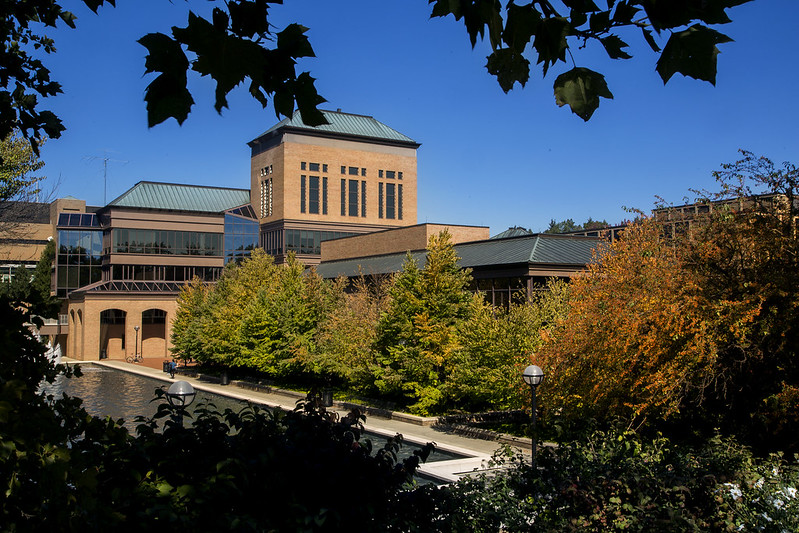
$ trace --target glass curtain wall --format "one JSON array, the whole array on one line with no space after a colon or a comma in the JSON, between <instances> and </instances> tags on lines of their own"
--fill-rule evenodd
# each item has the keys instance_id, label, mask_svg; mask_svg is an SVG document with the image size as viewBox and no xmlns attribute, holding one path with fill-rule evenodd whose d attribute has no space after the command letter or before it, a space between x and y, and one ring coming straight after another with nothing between
<instances>
[{"instance_id":1,"label":"glass curtain wall","mask_svg":"<svg viewBox=\"0 0 799 533\"><path fill-rule=\"evenodd\" d=\"M56 294L60 297L66 297L67 293L71 291L101 280L102 246L102 231L86 229L58 230L58 252L56 262Z\"/></svg>"},{"instance_id":2,"label":"glass curtain wall","mask_svg":"<svg viewBox=\"0 0 799 533\"><path fill-rule=\"evenodd\" d=\"M258 221L251 218L247 218L226 212L224 224L224 250L225 264L231 261L238 262L250 256L252 250L259 246L259 225Z\"/></svg>"}]
</instances>

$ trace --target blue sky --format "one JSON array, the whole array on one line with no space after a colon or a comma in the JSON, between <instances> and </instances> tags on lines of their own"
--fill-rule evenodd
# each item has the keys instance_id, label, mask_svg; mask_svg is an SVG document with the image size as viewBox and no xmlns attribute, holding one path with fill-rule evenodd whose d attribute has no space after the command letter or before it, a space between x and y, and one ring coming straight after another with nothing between
<instances>
[{"instance_id":1,"label":"blue sky","mask_svg":"<svg viewBox=\"0 0 799 533\"><path fill-rule=\"evenodd\" d=\"M613 223L629 217L624 207L651 209L656 195L678 204L696 188L715 188L711 172L736 159L739 147L779 161L799 162L799 106L797 102L799 34L793 28L799 12L797 0L760 0L728 10L733 23L718 28L736 41L722 45L716 86L676 75L665 87L654 69L656 58L637 33L627 37L634 59L613 62L597 49L575 50L575 63L604 73L615 99L604 101L589 123L555 105L551 87L556 76L572 66L556 64L545 79L535 69L527 86L505 94L485 69L485 45L472 50L463 25L450 18L430 20L427 0L286 0L285 5L272 7L270 21L280 28L293 21L307 26L317 57L303 61L298 69L310 71L327 103L320 107L370 115L421 143L418 153L418 221L490 226L492 235L516 225L543 231L551 219L605 219ZM196 78L190 83L197 104L182 127L171 121L148 130L143 95L151 76L144 76L144 48L136 42L143 34L185 24L189 7L204 16L213 6L207 1L117 0L118 8L102 8L97 16L75 0L62 2L79 17L78 28L48 31L59 51L44 59L54 79L63 84L64 94L46 100L44 107L58 113L68 129L60 139L48 141L42 151L45 175L58 196L73 195L95 206L104 204L103 158L107 158L107 202L142 180L249 188L249 151L246 143L277 122L272 106L263 109L241 88L230 95L230 108L219 115L213 110L213 81Z\"/></svg>"}]
</instances>

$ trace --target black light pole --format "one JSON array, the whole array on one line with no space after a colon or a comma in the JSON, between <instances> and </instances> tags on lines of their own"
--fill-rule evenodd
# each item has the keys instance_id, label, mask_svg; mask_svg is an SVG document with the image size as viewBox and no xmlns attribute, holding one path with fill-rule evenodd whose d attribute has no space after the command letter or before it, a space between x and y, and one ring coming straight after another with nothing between
<instances>
[{"instance_id":1,"label":"black light pole","mask_svg":"<svg viewBox=\"0 0 799 533\"><path fill-rule=\"evenodd\" d=\"M535 365L530 365L523 371L523 380L531 387L532 400L531 417L532 439L532 464L534 470L536 466L537 436L536 429L536 389L545 376L541 368Z\"/></svg>"},{"instance_id":2,"label":"black light pole","mask_svg":"<svg viewBox=\"0 0 799 533\"><path fill-rule=\"evenodd\" d=\"M195 400L196 393L192 385L186 381L177 381L171 384L165 395L170 405L173 409L177 409L177 414L175 418L179 425L183 426L183 409L191 404Z\"/></svg>"},{"instance_id":3,"label":"black light pole","mask_svg":"<svg viewBox=\"0 0 799 533\"><path fill-rule=\"evenodd\" d=\"M136 326L134 326L135 335L134 352L134 363L138 357L138 332L140 328L137 324Z\"/></svg>"}]
</instances>

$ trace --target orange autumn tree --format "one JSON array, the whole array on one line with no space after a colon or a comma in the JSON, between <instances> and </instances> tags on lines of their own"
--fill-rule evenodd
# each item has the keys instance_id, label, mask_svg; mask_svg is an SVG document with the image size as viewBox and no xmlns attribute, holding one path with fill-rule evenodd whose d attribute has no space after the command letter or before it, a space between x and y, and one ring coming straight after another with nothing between
<instances>
[{"instance_id":1,"label":"orange autumn tree","mask_svg":"<svg viewBox=\"0 0 799 533\"><path fill-rule=\"evenodd\" d=\"M541 387L545 405L570 417L620 417L635 427L652 417L669 418L688 402L701 400L704 389L715 381L719 349L733 340L743 340L758 306L757 302L708 301L704 296L700 277L685 265L683 245L663 237L663 228L652 219L643 219L627 228L621 239L603 245L585 274L575 279L571 287L570 312L552 331L549 341L537 355L537 361L547 372L547 387Z\"/></svg>"}]
</instances>

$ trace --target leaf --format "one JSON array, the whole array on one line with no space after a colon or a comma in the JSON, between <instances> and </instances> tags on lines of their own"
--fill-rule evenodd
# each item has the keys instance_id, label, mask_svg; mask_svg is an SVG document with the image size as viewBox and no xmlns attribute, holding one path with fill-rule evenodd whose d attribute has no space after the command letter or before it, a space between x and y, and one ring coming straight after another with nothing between
<instances>
[{"instance_id":1,"label":"leaf","mask_svg":"<svg viewBox=\"0 0 799 533\"><path fill-rule=\"evenodd\" d=\"M297 78L295 85L295 98L303 121L306 125L313 126L324 125L328 123L323 113L317 109L317 106L327 101L317 93L314 85L315 79L307 72L303 72Z\"/></svg>"},{"instance_id":2,"label":"leaf","mask_svg":"<svg viewBox=\"0 0 799 533\"><path fill-rule=\"evenodd\" d=\"M517 81L523 87L529 79L530 70L529 65L529 61L520 54L509 48L505 48L497 50L490 55L487 62L486 67L489 73L497 77L498 82L505 93L509 92Z\"/></svg>"},{"instance_id":3,"label":"leaf","mask_svg":"<svg viewBox=\"0 0 799 533\"><path fill-rule=\"evenodd\" d=\"M695 20L704 22L708 24L723 24L731 21L724 10L745 3L752 0L643 0L642 5L654 29L659 32L665 29L675 28L689 24Z\"/></svg>"},{"instance_id":4,"label":"leaf","mask_svg":"<svg viewBox=\"0 0 799 533\"><path fill-rule=\"evenodd\" d=\"M640 10L639 8L631 5L626 0L618 4L612 18L613 23L628 25L632 23L633 19Z\"/></svg>"},{"instance_id":5,"label":"leaf","mask_svg":"<svg viewBox=\"0 0 799 533\"><path fill-rule=\"evenodd\" d=\"M277 48L281 51L295 58L304 57L316 57L309 40L305 34L309 29L298 24L290 24L284 30L277 34Z\"/></svg>"},{"instance_id":6,"label":"leaf","mask_svg":"<svg viewBox=\"0 0 799 533\"><path fill-rule=\"evenodd\" d=\"M654 52L660 52L660 48L654 39L651 31L642 27L642 32L645 39L647 43Z\"/></svg>"},{"instance_id":7,"label":"leaf","mask_svg":"<svg viewBox=\"0 0 799 533\"><path fill-rule=\"evenodd\" d=\"M515 4L510 4L507 9L505 28L502 34L503 41L512 49L521 54L536 32L539 25L542 19L540 13L531 5L519 6Z\"/></svg>"},{"instance_id":8,"label":"leaf","mask_svg":"<svg viewBox=\"0 0 799 533\"><path fill-rule=\"evenodd\" d=\"M554 86L554 92L558 106L569 105L572 111L585 121L589 120L595 110L599 107L599 97L612 99L613 95L609 90L603 75L586 68L576 67L571 70L560 75L556 80Z\"/></svg>"},{"instance_id":9,"label":"leaf","mask_svg":"<svg viewBox=\"0 0 799 533\"><path fill-rule=\"evenodd\" d=\"M600 41L611 59L630 59L632 56L621 49L625 48L629 45L616 35L611 35L607 37L600 39Z\"/></svg>"},{"instance_id":10,"label":"leaf","mask_svg":"<svg viewBox=\"0 0 799 533\"><path fill-rule=\"evenodd\" d=\"M598 7L592 0L563 0L563 4L571 10L576 11L584 13L600 11Z\"/></svg>"},{"instance_id":11,"label":"leaf","mask_svg":"<svg viewBox=\"0 0 799 533\"><path fill-rule=\"evenodd\" d=\"M561 17L544 19L540 24L534 40L533 45L538 55L538 64L543 63L543 72L545 77L550 65L554 64L557 60L565 61L565 53L568 46L566 38L570 29L570 25L568 19Z\"/></svg>"},{"instance_id":12,"label":"leaf","mask_svg":"<svg viewBox=\"0 0 799 533\"><path fill-rule=\"evenodd\" d=\"M261 1L244 1L230 2L228 6L230 17L230 23L231 31L238 36L243 37L265 36L269 34L269 24L267 20L268 8L268 3Z\"/></svg>"},{"instance_id":13,"label":"leaf","mask_svg":"<svg viewBox=\"0 0 799 533\"><path fill-rule=\"evenodd\" d=\"M600 34L609 31L610 27L610 11L604 11L600 12L594 13L590 16L589 26L591 31L597 34Z\"/></svg>"},{"instance_id":14,"label":"leaf","mask_svg":"<svg viewBox=\"0 0 799 533\"><path fill-rule=\"evenodd\" d=\"M492 48L498 48L502 29L502 18L501 14L502 6L499 0L429 0L429 4L434 4L432 10L431 17L445 17L451 13L457 21L463 19L473 48L476 44L478 36L482 39L485 34L485 29L488 28Z\"/></svg>"},{"instance_id":15,"label":"leaf","mask_svg":"<svg viewBox=\"0 0 799 533\"><path fill-rule=\"evenodd\" d=\"M189 64L180 43L161 33L150 33L137 41L149 50L145 62L146 73L155 72L162 72L159 76L148 85L145 92L145 100L147 104L148 126L152 127L170 118L175 118L179 124L183 123L187 117L194 102L187 88L187 81L186 72Z\"/></svg>"},{"instance_id":16,"label":"leaf","mask_svg":"<svg viewBox=\"0 0 799 533\"><path fill-rule=\"evenodd\" d=\"M691 78L707 81L715 85L718 49L716 44L729 42L733 41L726 35L698 24L683 31L672 34L664 48L656 68L665 85L676 71Z\"/></svg>"}]
</instances>

